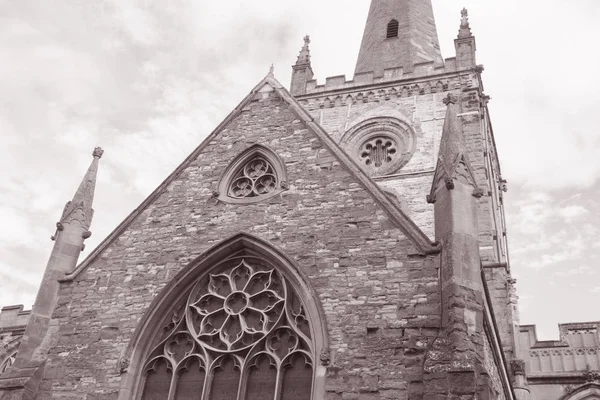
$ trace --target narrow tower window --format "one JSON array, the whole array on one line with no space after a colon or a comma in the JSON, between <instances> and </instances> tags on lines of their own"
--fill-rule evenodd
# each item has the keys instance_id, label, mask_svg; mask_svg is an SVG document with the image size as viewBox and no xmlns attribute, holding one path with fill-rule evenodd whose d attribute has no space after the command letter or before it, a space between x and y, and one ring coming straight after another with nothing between
<instances>
[{"instance_id":1,"label":"narrow tower window","mask_svg":"<svg viewBox=\"0 0 600 400\"><path fill-rule=\"evenodd\" d=\"M393 19L388 23L387 28L387 33L386 38L391 38L398 37L399 31L399 22L395 19Z\"/></svg>"}]
</instances>

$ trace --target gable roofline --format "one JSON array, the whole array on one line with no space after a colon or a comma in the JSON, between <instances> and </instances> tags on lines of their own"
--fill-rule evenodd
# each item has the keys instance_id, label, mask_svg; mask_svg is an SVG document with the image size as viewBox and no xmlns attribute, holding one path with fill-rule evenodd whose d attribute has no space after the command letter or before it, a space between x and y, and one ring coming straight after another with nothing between
<instances>
[{"instance_id":1,"label":"gable roofline","mask_svg":"<svg viewBox=\"0 0 600 400\"><path fill-rule=\"evenodd\" d=\"M429 238L397 205L392 202L379 186L366 175L362 170L341 148L322 127L318 125L310 115L270 72L250 92L204 140L197 148L193 150L175 170L94 249L75 269L58 280L63 283L73 280L103 252L109 245L113 243L130 224L136 218L166 190L169 184L181 174L202 152L207 145L231 122L235 119L260 91L267 84L271 86L283 100L289 104L297 115L331 152L348 172L359 181L365 190L370 193L379 205L403 233L412 241L419 253L423 255L439 253L441 246L436 242L432 242Z\"/></svg>"}]
</instances>

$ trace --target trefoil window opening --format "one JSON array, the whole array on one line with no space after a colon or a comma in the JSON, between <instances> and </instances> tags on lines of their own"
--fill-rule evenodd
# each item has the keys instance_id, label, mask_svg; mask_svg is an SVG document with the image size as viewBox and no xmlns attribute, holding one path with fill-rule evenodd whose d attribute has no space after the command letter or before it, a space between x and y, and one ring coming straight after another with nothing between
<instances>
[{"instance_id":1,"label":"trefoil window opening","mask_svg":"<svg viewBox=\"0 0 600 400\"><path fill-rule=\"evenodd\" d=\"M261 157L256 157L247 162L234 178L229 188L229 197L238 198L257 197L271 192L277 189L277 178L272 165L265 159Z\"/></svg>"}]
</instances>

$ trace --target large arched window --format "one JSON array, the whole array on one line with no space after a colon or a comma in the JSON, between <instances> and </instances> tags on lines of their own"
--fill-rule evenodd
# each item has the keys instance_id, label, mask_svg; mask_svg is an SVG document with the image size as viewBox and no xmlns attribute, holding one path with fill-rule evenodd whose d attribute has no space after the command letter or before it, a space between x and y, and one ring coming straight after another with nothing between
<instances>
[{"instance_id":1,"label":"large arched window","mask_svg":"<svg viewBox=\"0 0 600 400\"><path fill-rule=\"evenodd\" d=\"M223 246L231 255L215 263L216 254L208 256L211 265L207 268L201 266L191 267L187 277L194 276L192 282L182 291L181 281L172 285L176 299L169 307L159 306L158 315L162 315L160 325L137 346L145 354L138 354L137 368L132 399L148 400L314 400L318 384L315 377L324 375L321 357L324 347L323 329L319 322L313 323L315 311L314 293L308 293L305 286L294 278L295 273L272 258L248 248L234 249L256 239L244 235ZM152 321L147 320L143 329L151 329Z\"/></svg>"}]
</instances>

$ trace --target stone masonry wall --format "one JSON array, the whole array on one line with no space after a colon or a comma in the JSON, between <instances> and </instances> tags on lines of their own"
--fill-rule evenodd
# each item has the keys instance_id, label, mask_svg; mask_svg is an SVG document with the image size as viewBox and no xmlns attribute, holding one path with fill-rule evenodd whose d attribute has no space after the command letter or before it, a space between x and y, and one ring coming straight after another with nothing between
<instances>
[{"instance_id":1,"label":"stone masonry wall","mask_svg":"<svg viewBox=\"0 0 600 400\"><path fill-rule=\"evenodd\" d=\"M59 304L53 316L53 323L61 327L53 340L39 399L116 399L123 375L118 372L117 363L147 307L166 284L192 260L214 245L242 231L254 234L280 248L304 271L318 295L326 314L332 360L326 381L326 399L406 399L412 384L422 379L423 354L439 326L438 256L417 256L411 242L394 226L368 193L335 160L326 165L318 165L316 154L325 150L317 137L304 126L286 103L273 93L251 102L168 186L74 281L61 283ZM212 196L220 176L234 157L253 143L266 145L279 155L287 166L289 189L277 197L250 205L219 204ZM431 169L432 160L422 162Z\"/></svg>"},{"instance_id":2,"label":"stone masonry wall","mask_svg":"<svg viewBox=\"0 0 600 400\"><path fill-rule=\"evenodd\" d=\"M406 121L416 131L416 149L409 162L395 174L375 179L381 186L394 190L402 205L408 214L427 235L433 238L434 234L433 215L433 207L426 202L426 196L429 192L437 159L438 147L444 122L445 108L442 99L448 94L441 86L439 93L412 93L394 92L393 88L388 89L385 94L360 96L360 92L350 95L330 96L346 100L324 102L322 108L319 99L307 99L302 101L316 121L339 142L345 133L358 123L369 118L391 116Z\"/></svg>"}]
</instances>

